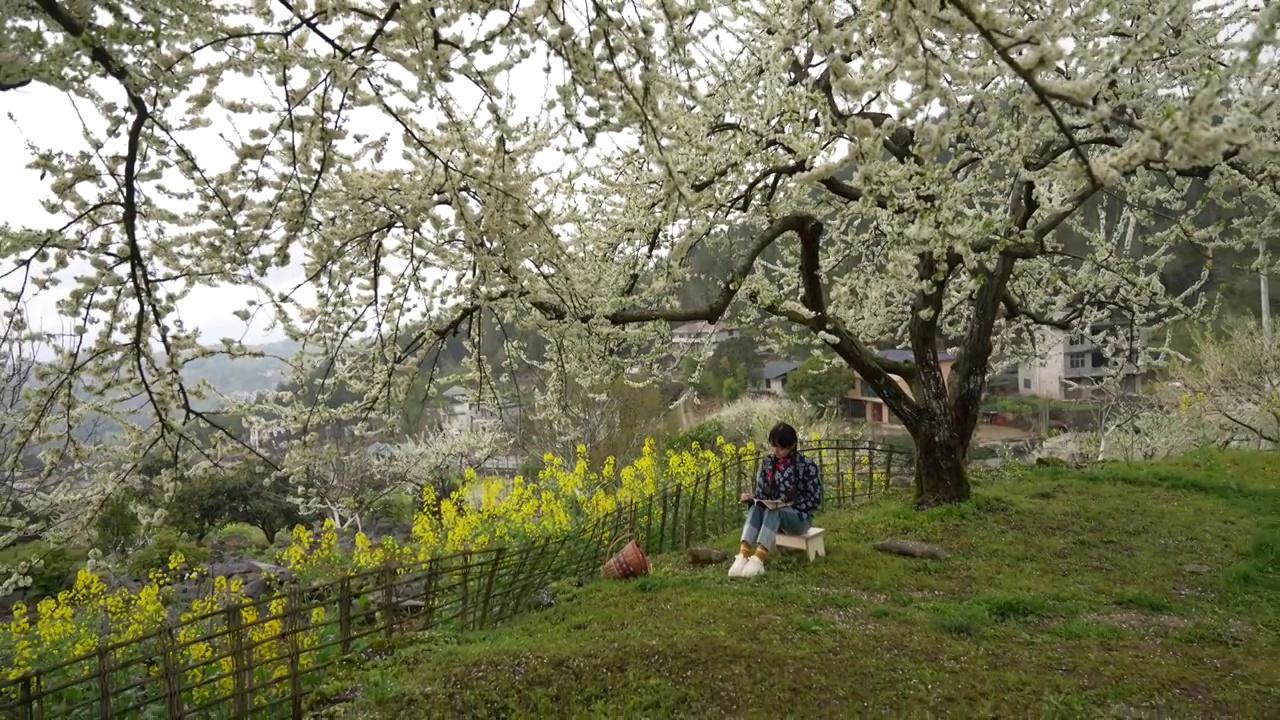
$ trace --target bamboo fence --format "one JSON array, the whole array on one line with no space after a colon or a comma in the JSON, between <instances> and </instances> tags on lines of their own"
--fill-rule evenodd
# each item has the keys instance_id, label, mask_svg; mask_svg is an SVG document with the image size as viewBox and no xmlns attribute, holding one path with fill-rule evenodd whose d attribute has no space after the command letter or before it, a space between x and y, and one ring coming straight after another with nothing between
<instances>
[{"instance_id":1,"label":"bamboo fence","mask_svg":"<svg viewBox=\"0 0 1280 720\"><path fill-rule=\"evenodd\" d=\"M651 554L662 554L731 531L743 522L739 494L750 489L759 461L754 457L728 463L687 483L670 484L652 497L620 508L560 538L525 545L463 552L411 565L389 566L312 587L290 586L276 596L244 602L227 602L215 610L181 622L165 622L157 629L0 683L0 717L28 720L52 718L302 718L307 696L335 664L357 655L373 653L380 642L402 633L439 629L456 632L491 627L537 606L540 594L553 582L594 577L615 540L630 534ZM879 445L836 442L809 446L803 450L823 468L825 507L847 506L912 477L913 461L905 451Z\"/></svg>"}]
</instances>

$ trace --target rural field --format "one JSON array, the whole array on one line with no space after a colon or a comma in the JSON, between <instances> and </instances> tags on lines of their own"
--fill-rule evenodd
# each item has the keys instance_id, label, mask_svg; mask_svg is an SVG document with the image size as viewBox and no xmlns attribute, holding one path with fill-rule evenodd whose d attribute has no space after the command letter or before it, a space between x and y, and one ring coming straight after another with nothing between
<instances>
[{"instance_id":1,"label":"rural field","mask_svg":"<svg viewBox=\"0 0 1280 720\"><path fill-rule=\"evenodd\" d=\"M711 717L1280 718L1280 358L1275 331L1280 271L1280 2L1156 0L864 2L656 0L518 1L0 0L0 433L0 719ZM828 555L816 561L770 549L773 526L799 531L818 509ZM601 564L644 545L653 569L627 581L602 577ZM748 578L727 578L730 561L694 562L741 547ZM888 553L889 539L936 547L928 558ZM739 537L744 505L760 510Z\"/></svg>"},{"instance_id":2,"label":"rural field","mask_svg":"<svg viewBox=\"0 0 1280 720\"><path fill-rule=\"evenodd\" d=\"M1195 454L1174 461L1076 470L1060 467L1021 468L983 476L974 503L917 514L895 496L826 516L828 557L809 564L797 554L771 564L771 572L753 581L729 580L721 567L693 569L679 554L655 558L653 575L627 582L596 581L557 589L557 606L496 629L464 635L426 634L410 638L330 680L311 708L324 717L398 717L422 707L473 717L835 716L852 714L1074 717L1263 717L1280 705L1280 462L1266 453ZM928 541L951 553L946 560L917 560L875 552L870 544L892 536ZM725 536L716 545L730 549L737 538Z\"/></svg>"}]
</instances>

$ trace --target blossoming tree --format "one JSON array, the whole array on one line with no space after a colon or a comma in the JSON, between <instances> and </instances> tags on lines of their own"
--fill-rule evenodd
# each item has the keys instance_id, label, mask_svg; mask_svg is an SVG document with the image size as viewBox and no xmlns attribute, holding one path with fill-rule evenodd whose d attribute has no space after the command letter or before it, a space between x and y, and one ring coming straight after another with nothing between
<instances>
[{"instance_id":1,"label":"blossoming tree","mask_svg":"<svg viewBox=\"0 0 1280 720\"><path fill-rule=\"evenodd\" d=\"M1261 448L1273 448L1280 444L1280 353L1274 340L1266 336L1254 319L1248 316L1231 318L1217 335L1201 331L1194 338L1192 361L1178 365L1170 376L1180 390L1179 415L1198 417L1217 428L1222 441Z\"/></svg>"},{"instance_id":2,"label":"blossoming tree","mask_svg":"<svg viewBox=\"0 0 1280 720\"><path fill-rule=\"evenodd\" d=\"M47 365L48 378L72 378L79 392L55 397L56 381L35 390L69 417L118 413L121 398L144 399L151 415L124 435L132 446L180 445L193 423L218 424L192 402L208 389L185 384L178 368L200 354L250 352L234 338L209 349L178 308L196 286L256 287L261 299L234 312L246 322L270 318L324 363L327 386L360 390L350 403L282 403L271 411L300 429L354 415L372 423L399 404L431 350L487 312L540 331L549 341L532 363L590 385L666 351L669 322L770 318L818 338L878 392L917 442L917 500L925 506L968 498L964 460L995 351L1020 354L1035 324L1078 329L1121 310L1139 324L1195 312L1195 299L1166 293L1157 276L1173 245L1242 242L1273 220L1271 142L1276 126L1275 4L1238 0L1193 4L1171 0L1051 0L1032 8L1003 0L925 3L829 0L599 0L582 6L545 0L518 3L278 0L164 4L2 0L3 104L16 107L43 87L68 91L86 120L84 142L34 148L29 180L45 182L55 226L5 225L0 233L6 259L26 281L3 287L10 301L55 291L76 335ZM1227 235L1194 220L1204 203L1251 208ZM1127 209L1141 227L1129 244L1110 242L1094 217ZM723 276L695 278L687 261L693 251L725 258ZM681 306L679 289L694 281L713 284L709 302ZM954 370L944 378L937 349L949 337L959 340ZM874 347L888 341L911 348L910 362L885 360ZM56 435L58 413L47 413L35 434Z\"/></svg>"},{"instance_id":3,"label":"blossoming tree","mask_svg":"<svg viewBox=\"0 0 1280 720\"><path fill-rule=\"evenodd\" d=\"M461 478L467 469L483 468L492 460L510 447L510 440L500 427L492 425L482 425L463 430L442 429L431 433L424 433L396 445L389 459L390 464L403 479L403 488L417 499L428 489L435 498L445 498L454 490L453 483Z\"/></svg>"}]
</instances>

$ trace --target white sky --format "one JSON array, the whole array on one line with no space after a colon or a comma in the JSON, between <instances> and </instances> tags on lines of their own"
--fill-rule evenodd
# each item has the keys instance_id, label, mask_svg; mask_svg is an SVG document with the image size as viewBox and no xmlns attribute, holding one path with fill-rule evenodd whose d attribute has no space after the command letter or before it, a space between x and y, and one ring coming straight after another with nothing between
<instances>
[{"instance_id":1,"label":"white sky","mask_svg":"<svg viewBox=\"0 0 1280 720\"><path fill-rule=\"evenodd\" d=\"M82 137L82 127L69 95L45 85L33 83L27 87L0 93L0 114L5 116L0 128L0 194L5 200L0 209L0 222L27 228L53 228L65 223L67 218L48 214L39 203L49 197L49 178L41 180L38 172L27 168L33 157L27 147L27 140L40 147L74 151L87 146ZM211 338L244 336L247 342L281 339L282 335L268 336L262 321L249 328L230 313L258 294L253 289L230 287L210 288L200 287L178 304L183 321L199 327ZM70 323L59 318L55 303L66 294L62 287L40 294L28 293L28 310L33 326L53 330ZM218 152L222 149L212 142L194 144L200 156ZM300 272L282 275L277 281L281 289L300 280ZM110 99L121 92L106 81L96 83ZM21 281L21 277L8 277L1 282L6 289L15 289ZM67 270L64 275L70 276L88 271L87 263ZM82 100L77 103L83 112L89 109L89 103ZM4 273L13 266L7 261Z\"/></svg>"},{"instance_id":2,"label":"white sky","mask_svg":"<svg viewBox=\"0 0 1280 720\"><path fill-rule=\"evenodd\" d=\"M19 228L37 229L58 228L69 220L68 216L47 214L40 201L51 198L49 187L54 178L40 179L40 172L26 167L34 158L27 145L70 152L87 149L82 122L94 127L99 138L105 133L105 124L90 102L45 85L34 83L21 89L0 92L0 206L0 222ZM232 314L261 295L255 287L198 286L176 304L184 326L199 328L204 344L215 344L222 338L236 338L252 345L284 339L283 332L262 312L246 323ZM548 96L547 79L543 72L544 58L528 58L511 73L507 90L515 105L517 117L538 115ZM233 158L218 136L231 133L232 124L212 113L213 124L196 134L184 131L182 138L205 169L222 170ZM26 309L33 329L57 332L70 330L73 321L60 315L55 304L69 293L70 282L39 293L28 287L25 294ZM375 111L365 109L349 113L346 129L350 135L390 133L392 140L386 155L386 167L406 164L399 160L401 146L398 127ZM271 102L260 78L224 78L217 97L258 98ZM278 270L266 278L266 284L276 291L291 290L303 280L302 258L296 256L290 266ZM124 94L116 81L99 78L92 85L109 102L125 104ZM466 107L480 107L479 91L457 82L456 98L467 101ZM59 274L66 278L93 272L83 260ZM0 249L0 276L14 268L10 249ZM17 289L24 280L20 272L0 279L4 289ZM118 145L123 155L123 128L104 152ZM313 292L298 293L308 305L315 296ZM564 161L563 157L547 159L549 168ZM249 128L240 116L241 133Z\"/></svg>"},{"instance_id":3,"label":"white sky","mask_svg":"<svg viewBox=\"0 0 1280 720\"><path fill-rule=\"evenodd\" d=\"M0 203L0 221L21 228L51 228L65 223L68 218L48 215L41 205L54 178L40 179L39 173L25 167L33 158L26 148L27 140L39 147L75 152L85 147L80 116L93 113L89 102L78 101L79 115L67 93L34 83L26 87L0 93ZM184 325L199 328L206 344L224 337L240 338L251 345L283 338L282 332L269 330L270 317L257 316L247 325L232 314L258 295L251 287L198 287L177 304ZM511 74L507 90L515 102L517 115L534 116L541 112L548 90L541 57L529 58ZM231 161L230 153L217 136L230 130L229 123L216 121L199 136L183 133L201 164L217 168ZM54 331L69 328L71 322L61 319L54 305L69 289L62 285L42 294L27 293L28 310L33 325ZM399 158L398 134L390 122L371 118L377 113L362 111L351 116L348 132L375 134L391 131L393 140L386 157ZM259 79L237 77L225 80L218 95L251 98L266 93ZM278 291L292 288L302 279L301 258L295 258L294 264L267 277L267 284ZM123 92L114 80L96 80L95 84L107 101L123 103ZM0 275L11 269L10 250L4 248ZM12 290L21 281L21 277L0 278L0 285ZM90 272L86 262L63 273L68 276ZM480 101L473 88L461 87L458 95L465 97L468 88L474 98L470 106L478 106ZM547 158L549 166L566 158ZM909 87L893 88L909 96Z\"/></svg>"}]
</instances>

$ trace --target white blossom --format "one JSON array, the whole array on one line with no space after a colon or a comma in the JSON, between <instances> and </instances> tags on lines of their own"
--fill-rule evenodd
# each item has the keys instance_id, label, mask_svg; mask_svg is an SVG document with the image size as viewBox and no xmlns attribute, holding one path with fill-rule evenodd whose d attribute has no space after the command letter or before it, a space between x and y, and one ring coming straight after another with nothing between
<instances>
[{"instance_id":1,"label":"white blossom","mask_svg":"<svg viewBox=\"0 0 1280 720\"><path fill-rule=\"evenodd\" d=\"M84 136L34 148L29 168L4 168L40 184L55 227L0 226L10 305L52 295L72 337L46 337L52 356L39 370L22 430L52 468L104 463L122 478L146 449L176 455L212 422L176 369L211 350L178 312L195 287L234 286L258 290L257 304L225 311L248 322L272 322L303 345L295 380L326 370L310 400L272 396L257 404L227 401L233 413L273 413L300 437L286 464L303 469L326 461L317 427L362 424L372 433L393 425L426 358L484 312L547 336L547 354L525 359L539 371L600 388L629 366L667 352L668 321L724 320L815 335L875 385L928 452L958 452L970 434L992 350L1023 353L1030 325L1048 323L1082 329L1121 308L1133 323L1150 325L1209 311L1198 294L1172 298L1157 280L1175 245L1206 250L1249 242L1276 222L1276 11L1257 2L1188 3L1171 0L1053 0L1028 9L1025 3L647 0L392 3L126 2L110 15L67 0L0 0L0 101L17 107L32 88L66 90L84 121ZM876 343L926 344L965 337L949 390L926 361L907 375L911 398L888 378L907 371L874 355ZM73 432L90 417L127 425L110 448ZM699 280L714 283L708 303L681 307L674 291ZM1229 231L1195 220L1209 203L1232 215ZM1123 211L1132 231L1117 245L1113 222ZM693 267L698 257L718 259L715 272ZM244 356L243 343L216 350Z\"/></svg>"}]
</instances>

